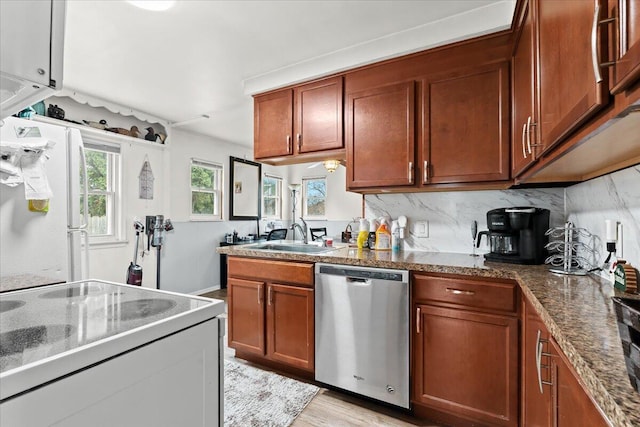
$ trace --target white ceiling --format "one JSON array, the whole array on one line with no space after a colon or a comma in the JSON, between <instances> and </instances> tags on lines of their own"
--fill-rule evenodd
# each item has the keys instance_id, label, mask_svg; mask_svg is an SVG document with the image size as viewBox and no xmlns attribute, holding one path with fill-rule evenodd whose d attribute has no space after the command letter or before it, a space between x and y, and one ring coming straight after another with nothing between
<instances>
[{"instance_id":1,"label":"white ceiling","mask_svg":"<svg viewBox=\"0 0 640 427\"><path fill-rule=\"evenodd\" d=\"M139 9L124 1L90 1L68 0L65 41L64 87L151 114L170 122L181 122L205 114L212 118L190 122L181 128L217 138L250 146L253 142L252 94L379 60L474 36L504 29L510 26L515 0L307 1L229 1L179 0L173 8L164 12L152 12Z\"/></svg>"}]
</instances>

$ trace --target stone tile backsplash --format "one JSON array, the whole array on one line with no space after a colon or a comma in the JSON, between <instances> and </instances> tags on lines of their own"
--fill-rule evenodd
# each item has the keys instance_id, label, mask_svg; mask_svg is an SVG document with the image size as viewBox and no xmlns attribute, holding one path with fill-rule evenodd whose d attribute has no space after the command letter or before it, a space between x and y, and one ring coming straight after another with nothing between
<instances>
[{"instance_id":1,"label":"stone tile backsplash","mask_svg":"<svg viewBox=\"0 0 640 427\"><path fill-rule=\"evenodd\" d=\"M640 166L635 166L621 171L565 188L551 188L474 191L365 195L365 217L372 218L388 215L395 219L400 215L406 215L409 222L428 221L429 237L417 237L408 233L404 243L404 250L464 253L471 253L471 220L478 221L478 231L486 229L486 211L496 208L515 206L534 206L551 210L550 227L561 226L568 220L598 236L604 241L604 219L618 220L623 226L623 256L636 266L640 266ZM488 252L488 246L484 239L478 252ZM606 255L603 242L598 255L603 260Z\"/></svg>"},{"instance_id":2,"label":"stone tile backsplash","mask_svg":"<svg viewBox=\"0 0 640 427\"><path fill-rule=\"evenodd\" d=\"M638 268L640 267L640 164L636 166L566 188L565 193L565 203L568 220L598 236L601 242L599 249L602 259L606 258L605 242L605 220L609 219L619 222L622 226L622 257Z\"/></svg>"}]
</instances>

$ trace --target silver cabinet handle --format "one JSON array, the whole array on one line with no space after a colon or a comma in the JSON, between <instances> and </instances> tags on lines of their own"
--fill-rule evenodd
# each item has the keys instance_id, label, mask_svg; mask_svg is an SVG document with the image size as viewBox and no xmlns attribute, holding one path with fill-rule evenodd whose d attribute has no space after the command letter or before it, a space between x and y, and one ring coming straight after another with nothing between
<instances>
[{"instance_id":1,"label":"silver cabinet handle","mask_svg":"<svg viewBox=\"0 0 640 427\"><path fill-rule=\"evenodd\" d=\"M542 356L551 356L551 354L543 352L543 343L548 341L541 339L541 332L539 329L537 333L536 346L536 355L535 353L536 361L536 368L537 372L539 389L541 394L544 394L543 389L543 385L553 385L553 383L548 381L543 381L541 376L541 372L542 364L541 362ZM546 365L545 368L549 368Z\"/></svg>"},{"instance_id":2,"label":"silver cabinet handle","mask_svg":"<svg viewBox=\"0 0 640 427\"><path fill-rule=\"evenodd\" d=\"M522 142L522 150L523 158L525 159L527 158L527 154L525 144L525 134L527 127L526 123L523 124L521 140Z\"/></svg>"},{"instance_id":3,"label":"silver cabinet handle","mask_svg":"<svg viewBox=\"0 0 640 427\"><path fill-rule=\"evenodd\" d=\"M289 135L288 134L286 138L287 148L287 153L291 153L292 149L291 144L291 136Z\"/></svg>"},{"instance_id":4,"label":"silver cabinet handle","mask_svg":"<svg viewBox=\"0 0 640 427\"><path fill-rule=\"evenodd\" d=\"M594 16L592 24L591 36L592 62L595 79L597 84L603 81L600 71L599 61L598 46L598 27L599 21L600 5L596 3L595 7ZM599 0L595 0L596 2Z\"/></svg>"},{"instance_id":5,"label":"silver cabinet handle","mask_svg":"<svg viewBox=\"0 0 640 427\"><path fill-rule=\"evenodd\" d=\"M532 154L531 145L531 129L532 123L531 116L529 116L527 120L527 124L526 125L527 129L526 134L527 132L527 148L528 154Z\"/></svg>"},{"instance_id":6,"label":"silver cabinet handle","mask_svg":"<svg viewBox=\"0 0 640 427\"><path fill-rule=\"evenodd\" d=\"M429 177L429 162L426 160L425 159L423 166L423 183L428 183Z\"/></svg>"},{"instance_id":7,"label":"silver cabinet handle","mask_svg":"<svg viewBox=\"0 0 640 427\"><path fill-rule=\"evenodd\" d=\"M301 135L299 132L296 137L297 139L297 150L300 151L302 143L302 140Z\"/></svg>"},{"instance_id":8,"label":"silver cabinet handle","mask_svg":"<svg viewBox=\"0 0 640 427\"><path fill-rule=\"evenodd\" d=\"M417 334L420 334L420 324L421 308L419 307L417 307L416 314L416 330Z\"/></svg>"},{"instance_id":9,"label":"silver cabinet handle","mask_svg":"<svg viewBox=\"0 0 640 427\"><path fill-rule=\"evenodd\" d=\"M527 126L527 143L529 154L532 154L532 150L531 147L535 147L542 146L544 145L540 143L532 143L532 138L531 127L533 127L537 126L537 123L532 120L531 115L528 119Z\"/></svg>"},{"instance_id":10,"label":"silver cabinet handle","mask_svg":"<svg viewBox=\"0 0 640 427\"><path fill-rule=\"evenodd\" d=\"M543 394L542 382L541 373L541 363L542 345L540 342L541 335L541 331L539 329L537 332L536 346L535 347L536 368L540 393Z\"/></svg>"},{"instance_id":11,"label":"silver cabinet handle","mask_svg":"<svg viewBox=\"0 0 640 427\"><path fill-rule=\"evenodd\" d=\"M475 294L475 292L473 291L463 290L451 288L446 288L446 292L451 293L455 295L466 295L471 296Z\"/></svg>"},{"instance_id":12,"label":"silver cabinet handle","mask_svg":"<svg viewBox=\"0 0 640 427\"><path fill-rule=\"evenodd\" d=\"M628 34L625 30L627 27L627 1L618 1L619 17L619 25L618 23L619 31L618 30L619 38L619 59L627 52L628 48Z\"/></svg>"},{"instance_id":13,"label":"silver cabinet handle","mask_svg":"<svg viewBox=\"0 0 640 427\"><path fill-rule=\"evenodd\" d=\"M272 286L268 286L268 305L271 305L272 303Z\"/></svg>"},{"instance_id":14,"label":"silver cabinet handle","mask_svg":"<svg viewBox=\"0 0 640 427\"><path fill-rule=\"evenodd\" d=\"M262 301L263 285L261 285L263 284L259 285L258 294L258 305L262 305Z\"/></svg>"},{"instance_id":15,"label":"silver cabinet handle","mask_svg":"<svg viewBox=\"0 0 640 427\"><path fill-rule=\"evenodd\" d=\"M410 161L408 165L408 177L409 183L413 183L413 162Z\"/></svg>"}]
</instances>

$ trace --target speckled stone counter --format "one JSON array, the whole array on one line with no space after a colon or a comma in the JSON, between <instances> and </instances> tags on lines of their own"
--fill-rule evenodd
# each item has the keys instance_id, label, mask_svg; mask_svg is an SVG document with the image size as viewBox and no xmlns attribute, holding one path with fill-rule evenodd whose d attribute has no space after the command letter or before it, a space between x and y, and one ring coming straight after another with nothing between
<instances>
[{"instance_id":1,"label":"speckled stone counter","mask_svg":"<svg viewBox=\"0 0 640 427\"><path fill-rule=\"evenodd\" d=\"M61 282L51 278L30 274L20 274L22 275L4 276L0 277L0 292L5 292L41 286L59 283Z\"/></svg>"},{"instance_id":2,"label":"speckled stone counter","mask_svg":"<svg viewBox=\"0 0 640 427\"><path fill-rule=\"evenodd\" d=\"M343 248L322 254L314 255L255 250L250 246L217 248L217 252L232 255L296 261L334 263L374 267L404 269L425 272L468 275L513 279L518 282L524 294L531 302L602 410L614 426L640 426L640 394L632 388L628 379L612 298L613 295L631 297L614 289L611 284L595 276L566 276L549 273L546 266L523 266L495 263L485 263L483 257L475 257L465 254L456 254L421 252L405 252L395 253L357 250L353 248ZM632 297L640 299L640 294Z\"/></svg>"}]
</instances>

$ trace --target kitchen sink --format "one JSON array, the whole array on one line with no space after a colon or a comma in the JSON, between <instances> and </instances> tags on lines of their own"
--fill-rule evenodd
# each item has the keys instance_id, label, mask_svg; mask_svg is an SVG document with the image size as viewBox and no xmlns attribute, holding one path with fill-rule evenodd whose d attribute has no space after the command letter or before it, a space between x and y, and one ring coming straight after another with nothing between
<instances>
[{"instance_id":1,"label":"kitchen sink","mask_svg":"<svg viewBox=\"0 0 640 427\"><path fill-rule=\"evenodd\" d=\"M284 252L289 252L309 254L319 254L329 252L339 248L333 247L324 247L313 244L300 243L294 242L269 242L265 243L261 243L254 246L245 246L245 249Z\"/></svg>"}]
</instances>

